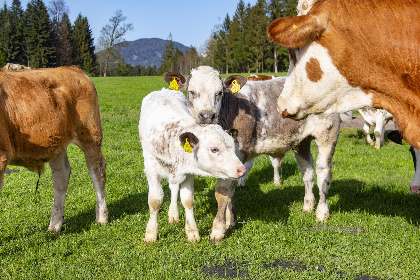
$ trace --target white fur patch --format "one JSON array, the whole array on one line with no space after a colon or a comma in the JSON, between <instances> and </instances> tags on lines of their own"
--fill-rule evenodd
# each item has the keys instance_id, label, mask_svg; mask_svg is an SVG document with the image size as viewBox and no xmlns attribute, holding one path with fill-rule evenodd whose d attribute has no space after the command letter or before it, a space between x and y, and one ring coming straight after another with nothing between
<instances>
[{"instance_id":1,"label":"white fur patch","mask_svg":"<svg viewBox=\"0 0 420 280\"><path fill-rule=\"evenodd\" d=\"M296 114L300 109L299 116L303 117L308 114L319 113L341 113L366 106L371 106L371 102L372 95L362 91L360 87L351 87L345 77L341 75L339 71L334 65L327 49L314 41L296 51L297 62L296 65L290 64L288 75L281 95L282 101L280 112L287 109L290 114ZM306 64L312 57L317 59L323 72L322 78L318 82L313 82L308 78L306 70ZM288 103L287 100L292 100L294 104Z\"/></svg>"}]
</instances>

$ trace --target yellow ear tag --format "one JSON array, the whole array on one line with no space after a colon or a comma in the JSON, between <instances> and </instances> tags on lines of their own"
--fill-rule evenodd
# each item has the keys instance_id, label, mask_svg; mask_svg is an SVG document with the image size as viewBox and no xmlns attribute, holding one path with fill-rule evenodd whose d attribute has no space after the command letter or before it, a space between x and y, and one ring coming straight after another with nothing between
<instances>
[{"instance_id":1,"label":"yellow ear tag","mask_svg":"<svg viewBox=\"0 0 420 280\"><path fill-rule=\"evenodd\" d=\"M231 93L233 94L239 91L240 91L241 87L240 89L240 86L236 80L233 80L232 84Z\"/></svg>"},{"instance_id":2,"label":"yellow ear tag","mask_svg":"<svg viewBox=\"0 0 420 280\"><path fill-rule=\"evenodd\" d=\"M297 25L294 24L293 27L293 29L297 29Z\"/></svg>"},{"instance_id":3,"label":"yellow ear tag","mask_svg":"<svg viewBox=\"0 0 420 280\"><path fill-rule=\"evenodd\" d=\"M179 90L179 86L176 79L174 78L172 82L170 83L169 88L172 90L178 91Z\"/></svg>"},{"instance_id":4,"label":"yellow ear tag","mask_svg":"<svg viewBox=\"0 0 420 280\"><path fill-rule=\"evenodd\" d=\"M192 153L192 148L188 141L188 139L186 139L186 141L184 145L181 143L180 142L181 147L186 151L184 152Z\"/></svg>"}]
</instances>

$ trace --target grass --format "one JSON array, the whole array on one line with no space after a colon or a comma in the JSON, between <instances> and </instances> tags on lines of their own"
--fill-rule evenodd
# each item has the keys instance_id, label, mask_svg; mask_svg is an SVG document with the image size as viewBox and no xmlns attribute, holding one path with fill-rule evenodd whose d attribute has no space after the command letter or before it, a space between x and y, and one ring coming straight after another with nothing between
<instances>
[{"instance_id":1,"label":"grass","mask_svg":"<svg viewBox=\"0 0 420 280\"><path fill-rule=\"evenodd\" d=\"M66 222L60 234L47 233L53 200L51 173L49 166L41 177L39 189L35 192L37 175L19 167L8 166L21 172L6 175L0 197L0 279L215 279L235 276L253 279L420 279L420 197L411 196L408 190L414 171L408 147L387 142L379 151L366 144L362 130L342 129L333 160L333 181L328 197L331 218L322 226L315 222L315 214L302 213L304 191L301 177L292 153L287 154L282 167L282 187L273 186L271 161L265 155L256 160L245 189L237 189L235 194L238 222L234 230L228 231L224 240L219 245L210 245L209 238L213 220L218 208L214 195L216 179L200 177L195 178L195 216L202 240L196 244L188 244L184 229L183 209L179 202L181 221L178 225L168 225L169 188L164 184L165 198L159 217L159 239L155 244L143 245L144 232L149 215L147 201L148 186L143 171L143 164L137 128L142 98L148 93L166 86L161 77L138 77L116 78L92 78L99 94L104 135L103 151L108 163L106 188L110 223L105 226L95 224L95 194L84 161L83 153L73 144L68 150L72 172L66 200L65 217Z\"/></svg>"}]
</instances>

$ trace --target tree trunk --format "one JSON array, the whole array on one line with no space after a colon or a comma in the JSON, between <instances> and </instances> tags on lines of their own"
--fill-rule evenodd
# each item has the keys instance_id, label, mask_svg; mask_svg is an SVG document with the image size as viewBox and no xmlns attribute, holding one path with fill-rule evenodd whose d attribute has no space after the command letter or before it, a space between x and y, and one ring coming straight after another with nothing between
<instances>
[{"instance_id":1,"label":"tree trunk","mask_svg":"<svg viewBox=\"0 0 420 280\"><path fill-rule=\"evenodd\" d=\"M278 69L277 54L275 50L274 51L274 72L277 73L278 73Z\"/></svg>"}]
</instances>

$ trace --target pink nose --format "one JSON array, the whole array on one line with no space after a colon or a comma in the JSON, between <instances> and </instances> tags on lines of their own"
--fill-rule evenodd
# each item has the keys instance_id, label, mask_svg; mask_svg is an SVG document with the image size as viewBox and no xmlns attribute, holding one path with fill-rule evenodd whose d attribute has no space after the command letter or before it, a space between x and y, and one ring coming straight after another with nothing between
<instances>
[{"instance_id":1,"label":"pink nose","mask_svg":"<svg viewBox=\"0 0 420 280\"><path fill-rule=\"evenodd\" d=\"M238 175L238 177L242 177L246 172L246 170L245 166L241 166L241 167L237 169Z\"/></svg>"}]
</instances>

